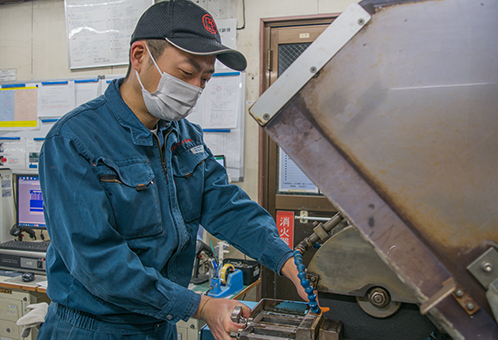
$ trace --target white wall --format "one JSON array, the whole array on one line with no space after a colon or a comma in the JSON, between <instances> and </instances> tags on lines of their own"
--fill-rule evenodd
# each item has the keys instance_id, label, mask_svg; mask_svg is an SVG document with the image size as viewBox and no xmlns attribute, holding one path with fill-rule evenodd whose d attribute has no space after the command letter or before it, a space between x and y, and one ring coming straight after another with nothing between
<instances>
[{"instance_id":1,"label":"white wall","mask_svg":"<svg viewBox=\"0 0 498 340\"><path fill-rule=\"evenodd\" d=\"M16 69L17 81L58 78L93 75L125 74L127 67L123 66L76 70L69 70L68 65L67 44L63 0L38 0L0 5L0 69ZM265 18L310 15L343 12L351 2L359 2L356 0L245 0L245 29L237 31L237 47L248 58L246 93L246 101L256 101L259 94L259 52L260 19ZM238 183L253 199L257 200L258 174L258 126L250 116L246 113L245 122L245 157L244 182ZM192 0L207 9L217 19L237 17L239 27L243 22L242 0Z\"/></svg>"}]
</instances>

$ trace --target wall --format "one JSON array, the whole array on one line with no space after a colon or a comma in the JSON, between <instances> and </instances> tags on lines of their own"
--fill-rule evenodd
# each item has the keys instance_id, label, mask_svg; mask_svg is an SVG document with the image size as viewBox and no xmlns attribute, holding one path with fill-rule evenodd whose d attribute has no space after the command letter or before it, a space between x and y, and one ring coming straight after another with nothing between
<instances>
[{"instance_id":1,"label":"wall","mask_svg":"<svg viewBox=\"0 0 498 340\"><path fill-rule=\"evenodd\" d=\"M102 74L125 74L127 67L123 66L87 69L70 71L68 67L67 44L63 0L37 0L0 5L0 69L16 69L18 81L57 78L63 78ZM245 28L237 31L237 39L238 49L248 58L246 93L246 101L256 101L259 94L259 52L260 18L267 18L309 15L343 12L353 0L245 0ZM253 199L257 200L258 174L258 126L247 113L245 119L245 157L244 182L238 183ZM215 19L237 17L239 28L243 23L243 0L192 0L211 12Z\"/></svg>"}]
</instances>

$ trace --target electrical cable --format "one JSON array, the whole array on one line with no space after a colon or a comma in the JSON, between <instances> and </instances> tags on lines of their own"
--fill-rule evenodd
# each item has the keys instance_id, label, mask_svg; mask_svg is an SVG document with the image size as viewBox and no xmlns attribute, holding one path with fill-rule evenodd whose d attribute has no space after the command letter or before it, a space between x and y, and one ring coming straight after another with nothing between
<instances>
[{"instance_id":1,"label":"electrical cable","mask_svg":"<svg viewBox=\"0 0 498 340\"><path fill-rule=\"evenodd\" d=\"M18 182L14 180L14 176L11 176L11 182L12 180L11 187L12 188L13 188L12 192L13 198L14 208L17 213L17 198L16 193L17 189L16 185L17 186L16 182ZM15 175L16 177L17 179L17 175Z\"/></svg>"},{"instance_id":2,"label":"electrical cable","mask_svg":"<svg viewBox=\"0 0 498 340\"><path fill-rule=\"evenodd\" d=\"M243 25L241 27L237 27L236 30L241 30L245 28L245 0L242 0L243 8Z\"/></svg>"},{"instance_id":3,"label":"electrical cable","mask_svg":"<svg viewBox=\"0 0 498 340\"><path fill-rule=\"evenodd\" d=\"M22 229L22 231L27 233L30 237L30 238L35 240L37 239L36 236L35 231L31 229Z\"/></svg>"}]
</instances>

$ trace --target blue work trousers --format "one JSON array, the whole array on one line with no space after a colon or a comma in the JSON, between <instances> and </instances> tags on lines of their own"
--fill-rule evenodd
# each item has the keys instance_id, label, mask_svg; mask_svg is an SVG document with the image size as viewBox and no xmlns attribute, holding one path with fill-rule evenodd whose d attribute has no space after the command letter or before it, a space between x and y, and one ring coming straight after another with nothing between
<instances>
[{"instance_id":1,"label":"blue work trousers","mask_svg":"<svg viewBox=\"0 0 498 340\"><path fill-rule=\"evenodd\" d=\"M167 322L163 322L151 324L113 324L99 321L92 316L85 313L79 312L59 304L52 302L49 307L45 322L41 325L37 340L120 340L124 339L129 340L171 340L177 338L176 329L175 325Z\"/></svg>"}]
</instances>

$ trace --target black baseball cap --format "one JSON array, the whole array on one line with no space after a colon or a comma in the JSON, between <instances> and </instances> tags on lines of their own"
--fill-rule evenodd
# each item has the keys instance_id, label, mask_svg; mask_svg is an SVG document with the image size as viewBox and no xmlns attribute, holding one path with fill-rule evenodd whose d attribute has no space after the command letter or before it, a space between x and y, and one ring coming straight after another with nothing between
<instances>
[{"instance_id":1,"label":"black baseball cap","mask_svg":"<svg viewBox=\"0 0 498 340\"><path fill-rule=\"evenodd\" d=\"M201 7L188 0L168 0L154 4L145 11L140 18L131 37L131 44L137 40L148 39L164 39L174 46L186 52L196 55L216 55L217 59L228 67L242 72L247 66L247 60L241 52L231 49L221 43L221 39L215 22L211 15Z\"/></svg>"}]
</instances>

